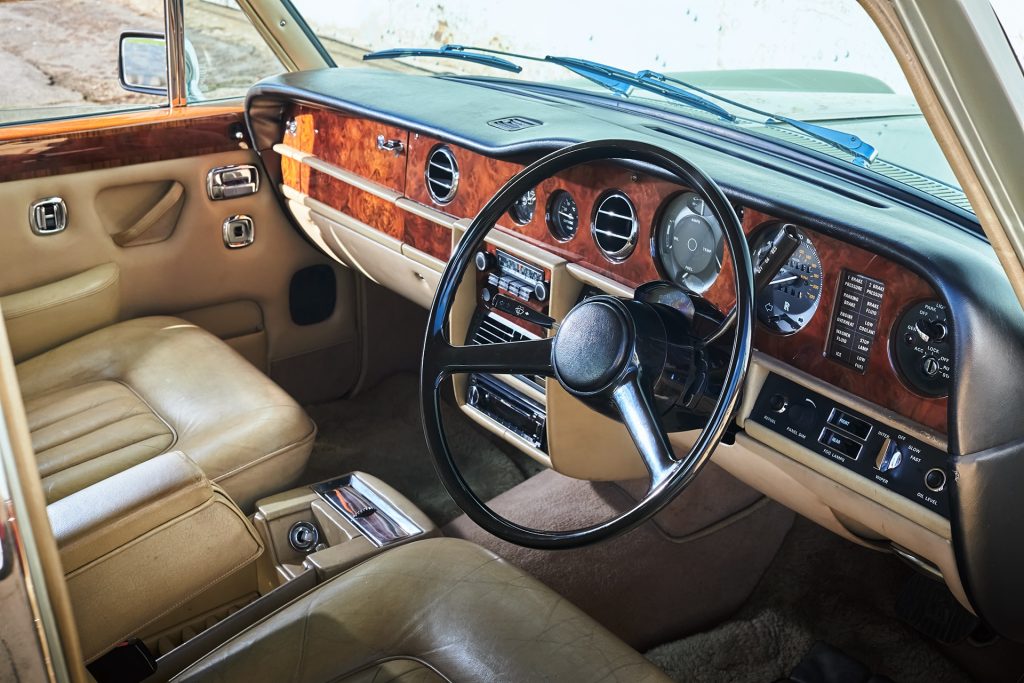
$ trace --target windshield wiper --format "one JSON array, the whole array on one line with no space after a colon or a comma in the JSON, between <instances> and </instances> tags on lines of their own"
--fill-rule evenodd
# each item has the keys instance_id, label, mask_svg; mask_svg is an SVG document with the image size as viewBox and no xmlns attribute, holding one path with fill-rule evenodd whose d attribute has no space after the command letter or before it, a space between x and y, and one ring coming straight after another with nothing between
<instances>
[{"instance_id":1,"label":"windshield wiper","mask_svg":"<svg viewBox=\"0 0 1024 683\"><path fill-rule=\"evenodd\" d=\"M712 92L673 77L649 70L636 73L637 78L647 81L675 84L733 106L765 117L767 125L783 123L799 130L809 136L853 155L853 163L865 167L874 161L877 156L877 149L855 135L834 129L779 115L770 113Z\"/></svg>"},{"instance_id":2,"label":"windshield wiper","mask_svg":"<svg viewBox=\"0 0 1024 683\"><path fill-rule=\"evenodd\" d=\"M704 89L682 80L650 70L642 70L635 74L620 68L580 58L551 56L542 57L484 48L447 44L439 48L396 48L369 53L363 56L364 60L388 59L424 56L458 59L517 73L521 72L521 67L501 57L509 57L558 65L623 97L628 97L633 88L648 91L712 114L730 122L737 122L737 117L710 99L765 117L765 125L786 124L811 137L852 155L854 164L865 167L877 158L877 149L853 134L765 111Z\"/></svg>"},{"instance_id":3,"label":"windshield wiper","mask_svg":"<svg viewBox=\"0 0 1024 683\"><path fill-rule=\"evenodd\" d=\"M557 64L580 76L605 87L622 96L627 96L633 87L658 94L673 101L680 102L735 123L737 117L718 105L698 95L665 82L642 77L643 72L635 74L619 68L579 58L547 56L542 61Z\"/></svg>"},{"instance_id":4,"label":"windshield wiper","mask_svg":"<svg viewBox=\"0 0 1024 683\"><path fill-rule=\"evenodd\" d=\"M447 44L439 48L400 48L380 50L362 55L363 60L393 59L407 57L429 57L457 59L516 73L520 73L523 68L511 62L489 54L480 54L466 51L465 47L458 45Z\"/></svg>"},{"instance_id":5,"label":"windshield wiper","mask_svg":"<svg viewBox=\"0 0 1024 683\"><path fill-rule=\"evenodd\" d=\"M447 44L439 48L399 48L377 51L363 55L364 60L390 59L422 56L459 59L518 73L522 71L520 67L495 55L558 65L621 96L627 96L634 87L658 94L668 99L686 104L732 122L736 121L736 117L720 106L698 95L669 84L640 78L635 74L619 68L579 58L550 56L541 57L484 48Z\"/></svg>"}]
</instances>

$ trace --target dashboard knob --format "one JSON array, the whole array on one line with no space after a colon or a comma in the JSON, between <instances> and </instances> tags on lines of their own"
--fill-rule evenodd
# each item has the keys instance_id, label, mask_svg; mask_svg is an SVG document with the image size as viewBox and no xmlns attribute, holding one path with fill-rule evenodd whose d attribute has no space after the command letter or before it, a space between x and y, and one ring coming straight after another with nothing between
<instances>
[{"instance_id":1,"label":"dashboard knob","mask_svg":"<svg viewBox=\"0 0 1024 683\"><path fill-rule=\"evenodd\" d=\"M536 299L542 302L546 300L548 295L548 291L546 283L542 281L539 281L535 283L533 292Z\"/></svg>"},{"instance_id":2,"label":"dashboard knob","mask_svg":"<svg viewBox=\"0 0 1024 683\"><path fill-rule=\"evenodd\" d=\"M474 258L474 263L477 270L482 272L487 270L493 266L495 262L494 256L485 251L478 251Z\"/></svg>"},{"instance_id":3,"label":"dashboard knob","mask_svg":"<svg viewBox=\"0 0 1024 683\"><path fill-rule=\"evenodd\" d=\"M940 368L938 360L930 356L924 358L922 362L922 372L929 377L933 377L938 374Z\"/></svg>"},{"instance_id":4,"label":"dashboard knob","mask_svg":"<svg viewBox=\"0 0 1024 683\"><path fill-rule=\"evenodd\" d=\"M944 322L925 319L921 319L916 323L916 327L918 334L925 342L934 343L940 342L944 340L948 334L948 328Z\"/></svg>"},{"instance_id":5,"label":"dashboard knob","mask_svg":"<svg viewBox=\"0 0 1024 683\"><path fill-rule=\"evenodd\" d=\"M775 394L769 398L769 406L772 411L778 413L784 413L789 404L788 399L785 395L779 394Z\"/></svg>"},{"instance_id":6,"label":"dashboard knob","mask_svg":"<svg viewBox=\"0 0 1024 683\"><path fill-rule=\"evenodd\" d=\"M938 468L932 468L925 474L925 484L927 488L935 492L939 492L943 490L946 484L946 475L944 471Z\"/></svg>"},{"instance_id":7,"label":"dashboard knob","mask_svg":"<svg viewBox=\"0 0 1024 683\"><path fill-rule=\"evenodd\" d=\"M467 403L472 406L478 405L480 397L479 389L475 386L470 386L467 393Z\"/></svg>"}]
</instances>

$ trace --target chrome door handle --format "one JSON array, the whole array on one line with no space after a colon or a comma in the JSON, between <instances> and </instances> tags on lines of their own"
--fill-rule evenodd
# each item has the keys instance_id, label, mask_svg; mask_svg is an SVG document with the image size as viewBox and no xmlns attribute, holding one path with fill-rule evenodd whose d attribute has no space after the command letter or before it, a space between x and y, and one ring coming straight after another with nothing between
<instances>
[{"instance_id":1,"label":"chrome door handle","mask_svg":"<svg viewBox=\"0 0 1024 683\"><path fill-rule=\"evenodd\" d=\"M41 236L59 233L66 229L68 221L68 213L66 205L63 199L59 197L50 197L38 200L30 206L29 216L30 226L33 233Z\"/></svg>"},{"instance_id":2,"label":"chrome door handle","mask_svg":"<svg viewBox=\"0 0 1024 683\"><path fill-rule=\"evenodd\" d=\"M392 152L396 157L402 154L404 150L404 145L400 139L387 139L383 134L379 134L376 139L376 145L378 150Z\"/></svg>"},{"instance_id":3,"label":"chrome door handle","mask_svg":"<svg viewBox=\"0 0 1024 683\"><path fill-rule=\"evenodd\" d=\"M207 190L210 200L222 200L254 194L259 190L259 174L257 168L252 165L229 165L215 168L209 171L207 177Z\"/></svg>"}]
</instances>

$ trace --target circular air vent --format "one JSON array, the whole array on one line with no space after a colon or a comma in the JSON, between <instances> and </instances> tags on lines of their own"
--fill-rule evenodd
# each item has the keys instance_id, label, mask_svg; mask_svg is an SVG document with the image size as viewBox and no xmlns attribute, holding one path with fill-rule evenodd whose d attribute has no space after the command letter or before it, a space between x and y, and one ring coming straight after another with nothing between
<instances>
[{"instance_id":1,"label":"circular air vent","mask_svg":"<svg viewBox=\"0 0 1024 683\"><path fill-rule=\"evenodd\" d=\"M425 173L425 178L428 191L433 201L439 204L446 204L452 201L456 194L459 178L458 164L452 151L446 145L439 145L433 149L428 157Z\"/></svg>"},{"instance_id":2,"label":"circular air vent","mask_svg":"<svg viewBox=\"0 0 1024 683\"><path fill-rule=\"evenodd\" d=\"M605 195L597 204L591 226L593 238L601 251L610 261L617 262L626 259L632 252L637 242L638 226L636 211L632 203L626 195L616 191Z\"/></svg>"}]
</instances>

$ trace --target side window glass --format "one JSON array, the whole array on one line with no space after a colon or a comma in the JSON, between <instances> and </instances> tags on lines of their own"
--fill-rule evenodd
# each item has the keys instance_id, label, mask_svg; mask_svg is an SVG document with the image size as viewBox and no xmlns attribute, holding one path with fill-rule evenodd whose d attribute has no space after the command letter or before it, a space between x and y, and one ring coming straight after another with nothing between
<instances>
[{"instance_id":1,"label":"side window glass","mask_svg":"<svg viewBox=\"0 0 1024 683\"><path fill-rule=\"evenodd\" d=\"M234 0L184 0L184 8L188 93L189 103L241 97L253 83L265 77L283 72L284 67Z\"/></svg>"},{"instance_id":2,"label":"side window glass","mask_svg":"<svg viewBox=\"0 0 1024 683\"><path fill-rule=\"evenodd\" d=\"M62 1L55 3L32 0L7 0L0 3L0 23L3 27L3 44L0 48L0 71L3 75L3 86L0 90L0 125L74 117L168 105L166 96L129 92L121 87L119 80L118 54L120 34L125 31L164 32L164 0L124 0L117 2Z\"/></svg>"}]
</instances>

